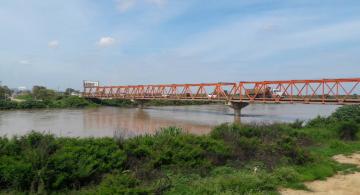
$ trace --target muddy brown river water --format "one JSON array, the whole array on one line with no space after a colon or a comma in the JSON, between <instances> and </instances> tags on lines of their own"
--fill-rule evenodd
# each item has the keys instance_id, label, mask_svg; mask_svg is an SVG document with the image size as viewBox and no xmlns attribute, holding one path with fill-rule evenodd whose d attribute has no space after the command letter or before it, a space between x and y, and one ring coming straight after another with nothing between
<instances>
[{"instance_id":1,"label":"muddy brown river water","mask_svg":"<svg viewBox=\"0 0 360 195\"><path fill-rule=\"evenodd\" d=\"M30 110L0 111L0 136L6 136L23 135L32 130L43 132L48 132L59 136L82 137L92 137L117 136L130 137L141 134L153 133L162 127L175 126L180 127L187 131L197 134L201 134L208 133L213 127L222 123L234 121L234 115L232 109L224 105L197 105L195 106L178 106L150 107L143 109L131 108L104 107L85 109L60 109L48 110ZM262 123L281 122L290 122L297 119L306 120L316 117L318 115L326 116L332 113L339 106L329 105L303 105L299 104L291 105L254 104L248 106L242 110L241 123L247 123L258 122Z\"/></svg>"}]
</instances>

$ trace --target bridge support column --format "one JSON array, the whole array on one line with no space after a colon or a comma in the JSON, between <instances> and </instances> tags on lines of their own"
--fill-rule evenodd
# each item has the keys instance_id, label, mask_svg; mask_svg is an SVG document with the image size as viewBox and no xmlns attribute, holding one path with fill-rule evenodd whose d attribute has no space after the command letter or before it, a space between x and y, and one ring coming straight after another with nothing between
<instances>
[{"instance_id":1,"label":"bridge support column","mask_svg":"<svg viewBox=\"0 0 360 195\"><path fill-rule=\"evenodd\" d=\"M243 108L249 105L249 103L245 102L228 102L227 105L228 105L232 108L234 109L235 121L236 122L240 122L241 112L242 108Z\"/></svg>"}]
</instances>

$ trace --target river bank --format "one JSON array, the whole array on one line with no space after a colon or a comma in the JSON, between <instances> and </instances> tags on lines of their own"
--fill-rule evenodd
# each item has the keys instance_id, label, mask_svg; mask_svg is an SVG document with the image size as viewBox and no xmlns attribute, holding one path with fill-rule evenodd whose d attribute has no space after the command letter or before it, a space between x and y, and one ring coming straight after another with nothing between
<instances>
[{"instance_id":1,"label":"river bank","mask_svg":"<svg viewBox=\"0 0 360 195\"><path fill-rule=\"evenodd\" d=\"M100 100L94 99L86 99L81 97L73 96L57 96L59 97L44 100L26 99L4 100L0 100L0 110L19 110L42 109L53 109L76 108L87 108L103 106L109 106L127 108L134 108L139 106L141 104L137 101L126 100L118 99ZM199 105L214 104L214 102L202 101L194 101L160 100L148 100L143 103L142 106L169 106L192 105Z\"/></svg>"},{"instance_id":2,"label":"river bank","mask_svg":"<svg viewBox=\"0 0 360 195\"><path fill-rule=\"evenodd\" d=\"M124 193L141 194L218 194L222 193L231 194L246 194L250 193L265 194L276 194L279 187L287 187L299 189L307 189L303 182L329 177L340 171L350 172L359 170L356 166L340 164L332 159L332 155L353 153L360 150L359 134L360 114L360 106L347 106L339 109L329 117L319 117L309 121L305 126L301 121L287 124L253 125L224 124L216 127L207 135L196 135L185 133L179 128L172 127L163 129L152 135L142 135L127 139L99 138L67 138L33 132L21 137L0 139L0 187L3 193L58 193L81 194L120 194Z\"/></svg>"}]
</instances>

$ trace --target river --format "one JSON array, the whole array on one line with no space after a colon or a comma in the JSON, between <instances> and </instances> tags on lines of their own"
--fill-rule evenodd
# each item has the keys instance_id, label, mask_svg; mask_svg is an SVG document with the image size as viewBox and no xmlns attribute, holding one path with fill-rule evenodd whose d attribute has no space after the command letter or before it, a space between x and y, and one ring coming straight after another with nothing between
<instances>
[{"instance_id":1,"label":"river","mask_svg":"<svg viewBox=\"0 0 360 195\"><path fill-rule=\"evenodd\" d=\"M81 137L94 137L115 136L130 137L141 134L153 133L162 127L175 126L180 127L189 132L197 134L203 134L207 133L215 126L222 123L234 121L234 115L232 109L224 105L195 105L193 106L179 106L149 107L144 109L134 108L101 107L97 108L81 109L62 109L40 110L26 110L0 111L0 136L6 136L23 135L32 130L54 134L58 136ZM272 104L253 104L246 107L242 110L241 123L253 123L290 122L297 119L306 120L316 117L318 115L326 116L332 113L339 106L331 105L308 105L296 104L292 105L280 104L276 105Z\"/></svg>"}]
</instances>

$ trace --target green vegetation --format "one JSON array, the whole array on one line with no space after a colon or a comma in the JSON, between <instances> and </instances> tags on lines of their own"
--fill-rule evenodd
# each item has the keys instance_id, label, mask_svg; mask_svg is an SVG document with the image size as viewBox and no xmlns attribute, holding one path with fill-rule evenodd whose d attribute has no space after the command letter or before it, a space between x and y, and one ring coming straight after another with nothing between
<instances>
[{"instance_id":1,"label":"green vegetation","mask_svg":"<svg viewBox=\"0 0 360 195\"><path fill-rule=\"evenodd\" d=\"M6 86L1 86L0 84L0 100L4 100L8 99L11 95L11 90Z\"/></svg>"},{"instance_id":2,"label":"green vegetation","mask_svg":"<svg viewBox=\"0 0 360 195\"><path fill-rule=\"evenodd\" d=\"M58 138L50 135L33 132L25 136L0 139L0 190L4 193L34 193L45 194L49 193L88 194L277 194L278 187L288 187L300 189L306 189L302 182L318 179L324 179L334 174L338 171L349 172L359 170L355 166L340 164L330 159L332 155L360 151L358 115L348 110L359 110L357 106L346 106L339 109L329 117L319 117L305 124L300 121L290 124L252 125L225 124L218 126L208 135L199 136L185 133L180 129L173 127L166 128L153 135L143 135L128 139L94 138ZM349 113L344 116L338 113Z\"/></svg>"},{"instance_id":3,"label":"green vegetation","mask_svg":"<svg viewBox=\"0 0 360 195\"><path fill-rule=\"evenodd\" d=\"M71 92L76 92L72 89L67 89L65 93L60 93L50 89L40 86L34 86L31 92L29 91L21 92L23 93L16 95L16 100L10 100L9 98L5 99L0 99L0 110L17 109L30 109L53 108L82 108L92 106L96 106L96 104L90 101L80 97L76 96L71 96ZM10 95L7 96L10 97Z\"/></svg>"},{"instance_id":4,"label":"green vegetation","mask_svg":"<svg viewBox=\"0 0 360 195\"><path fill-rule=\"evenodd\" d=\"M96 104L83 98L75 96L58 96L56 97L51 99L41 100L28 99L23 101L0 100L0 110L19 109L32 109L53 108L81 108L93 106L97 106Z\"/></svg>"},{"instance_id":5,"label":"green vegetation","mask_svg":"<svg viewBox=\"0 0 360 195\"><path fill-rule=\"evenodd\" d=\"M107 106L126 107L134 107L139 106L140 103L143 103L144 106L167 106L186 105L197 105L212 104L215 102L203 101L197 101L177 100L143 100L143 102L140 101L142 100L137 101L133 101L125 99L109 99L107 100L94 100L97 104Z\"/></svg>"}]
</instances>

